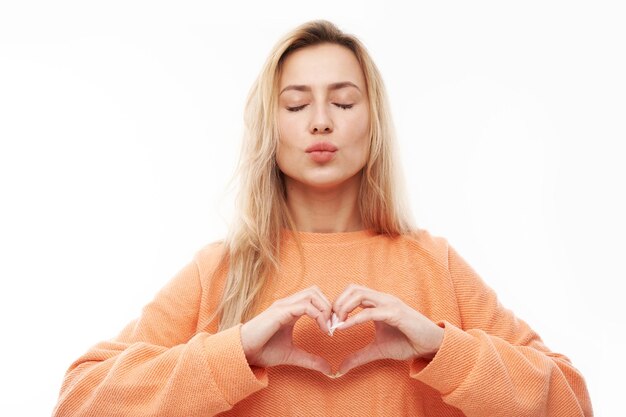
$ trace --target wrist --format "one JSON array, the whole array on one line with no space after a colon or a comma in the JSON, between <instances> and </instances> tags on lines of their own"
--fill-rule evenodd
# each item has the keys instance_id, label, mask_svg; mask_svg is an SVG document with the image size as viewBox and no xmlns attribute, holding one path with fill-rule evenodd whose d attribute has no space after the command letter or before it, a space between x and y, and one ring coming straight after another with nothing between
<instances>
[{"instance_id":1,"label":"wrist","mask_svg":"<svg viewBox=\"0 0 626 417\"><path fill-rule=\"evenodd\" d=\"M424 352L420 356L425 359L429 360L433 359L438 352L443 342L445 332L443 328L433 323L434 325L432 333L430 338L429 338L432 342Z\"/></svg>"},{"instance_id":2,"label":"wrist","mask_svg":"<svg viewBox=\"0 0 626 417\"><path fill-rule=\"evenodd\" d=\"M250 358L250 354L246 337L247 337L247 329L246 324L248 323L244 323L240 328L240 339L243 351L248 361Z\"/></svg>"}]
</instances>

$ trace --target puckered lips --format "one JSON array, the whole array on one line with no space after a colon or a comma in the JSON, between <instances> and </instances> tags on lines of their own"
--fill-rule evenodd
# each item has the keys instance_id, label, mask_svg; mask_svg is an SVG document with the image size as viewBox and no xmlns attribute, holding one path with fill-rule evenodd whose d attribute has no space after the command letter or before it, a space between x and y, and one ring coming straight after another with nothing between
<instances>
[{"instance_id":1,"label":"puckered lips","mask_svg":"<svg viewBox=\"0 0 626 417\"><path fill-rule=\"evenodd\" d=\"M310 156L312 160L318 163L325 163L330 161L335 157L335 153L338 149L336 146L329 142L317 142L313 144L306 148L306 153Z\"/></svg>"}]
</instances>

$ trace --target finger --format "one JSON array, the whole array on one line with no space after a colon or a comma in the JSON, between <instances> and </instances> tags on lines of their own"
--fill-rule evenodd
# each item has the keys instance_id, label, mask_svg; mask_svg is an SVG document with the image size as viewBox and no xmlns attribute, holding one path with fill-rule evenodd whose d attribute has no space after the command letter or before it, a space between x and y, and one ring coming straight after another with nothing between
<instances>
[{"instance_id":1,"label":"finger","mask_svg":"<svg viewBox=\"0 0 626 417\"><path fill-rule=\"evenodd\" d=\"M289 303L291 303L311 298L314 295L318 297L322 302L331 307L331 303L318 286L314 285L313 286L306 288L295 293L283 299Z\"/></svg>"},{"instance_id":2,"label":"finger","mask_svg":"<svg viewBox=\"0 0 626 417\"><path fill-rule=\"evenodd\" d=\"M319 327L325 332L329 332L325 322L331 317L331 303L325 298L318 286L313 286L296 293L288 297L281 299L274 303L275 306L283 311L289 313L289 323L294 324L302 315L306 314L318 321ZM304 306L312 305L320 314L313 314ZM287 323L280 323L282 325Z\"/></svg>"},{"instance_id":3,"label":"finger","mask_svg":"<svg viewBox=\"0 0 626 417\"><path fill-rule=\"evenodd\" d=\"M301 316L306 315L316 321L321 330L327 333L329 332L329 328L328 328L324 313L312 304L310 300L305 299L297 303L290 306L290 313L293 318L292 321L295 323Z\"/></svg>"},{"instance_id":4,"label":"finger","mask_svg":"<svg viewBox=\"0 0 626 417\"><path fill-rule=\"evenodd\" d=\"M314 292L318 294L320 299L328 310L332 310L332 304L322 291L317 285L315 285L311 287L314 291Z\"/></svg>"},{"instance_id":5,"label":"finger","mask_svg":"<svg viewBox=\"0 0 626 417\"><path fill-rule=\"evenodd\" d=\"M359 324L370 321L381 321L386 322L389 317L389 313L386 309L382 308L367 308L355 315L346 319L343 324L337 327L337 330L344 330L353 326Z\"/></svg>"},{"instance_id":6,"label":"finger","mask_svg":"<svg viewBox=\"0 0 626 417\"><path fill-rule=\"evenodd\" d=\"M338 372L342 375L357 367L368 363L376 360L383 359L384 357L378 348L373 345L374 344L370 344L355 352L350 355L340 364Z\"/></svg>"},{"instance_id":7,"label":"finger","mask_svg":"<svg viewBox=\"0 0 626 417\"><path fill-rule=\"evenodd\" d=\"M375 307L385 303L385 296L386 294L375 291L365 287L356 287L347 291L339 297L333 306L333 310L341 321L345 321L349 313L360 306L366 308Z\"/></svg>"},{"instance_id":8,"label":"finger","mask_svg":"<svg viewBox=\"0 0 626 417\"><path fill-rule=\"evenodd\" d=\"M329 319L330 319L332 310L332 305L328 299L321 290L318 286L315 285L310 287L295 294L292 301L308 301L314 305L323 313L325 319L324 322Z\"/></svg>"},{"instance_id":9,"label":"finger","mask_svg":"<svg viewBox=\"0 0 626 417\"><path fill-rule=\"evenodd\" d=\"M349 284L344 290L335 300L333 304L333 309L343 302L345 299L350 297L353 293L359 289L366 288L355 284Z\"/></svg>"},{"instance_id":10,"label":"finger","mask_svg":"<svg viewBox=\"0 0 626 417\"><path fill-rule=\"evenodd\" d=\"M328 321L329 321L331 317L332 305L328 302L323 302L325 300L315 294L313 294L310 299L309 302L321 313L317 320L320 328L322 331L327 332L329 331Z\"/></svg>"},{"instance_id":11,"label":"finger","mask_svg":"<svg viewBox=\"0 0 626 417\"><path fill-rule=\"evenodd\" d=\"M328 308L331 308L332 306L331 302L329 300L318 285L313 285L306 290L310 291L312 294L316 294L319 298L319 300L325 304Z\"/></svg>"},{"instance_id":12,"label":"finger","mask_svg":"<svg viewBox=\"0 0 626 417\"><path fill-rule=\"evenodd\" d=\"M301 367L321 372L327 375L331 375L331 366L324 358L310 353L298 348L294 348L287 359L283 364L288 365L292 365Z\"/></svg>"}]
</instances>

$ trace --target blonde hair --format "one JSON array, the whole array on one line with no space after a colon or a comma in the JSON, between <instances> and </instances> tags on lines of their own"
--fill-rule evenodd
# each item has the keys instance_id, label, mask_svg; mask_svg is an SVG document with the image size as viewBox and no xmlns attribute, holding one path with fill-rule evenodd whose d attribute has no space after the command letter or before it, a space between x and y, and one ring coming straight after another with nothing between
<instances>
[{"instance_id":1,"label":"blonde hair","mask_svg":"<svg viewBox=\"0 0 626 417\"><path fill-rule=\"evenodd\" d=\"M229 328L252 318L266 281L278 271L281 229L296 229L287 207L283 179L275 159L279 136L276 115L280 72L285 58L295 50L324 43L338 44L348 48L354 53L363 71L368 94L370 117L370 140L369 157L362 171L359 205L364 227L389 236L411 233L412 221L401 191L402 184L395 155L395 134L382 77L363 44L355 36L341 32L331 21L315 20L302 24L287 34L274 46L248 96L244 116L244 137L237 171L240 182L237 199L238 212L225 242L225 250L217 271L227 269L227 275L221 300L210 320L220 314L219 331Z\"/></svg>"}]
</instances>

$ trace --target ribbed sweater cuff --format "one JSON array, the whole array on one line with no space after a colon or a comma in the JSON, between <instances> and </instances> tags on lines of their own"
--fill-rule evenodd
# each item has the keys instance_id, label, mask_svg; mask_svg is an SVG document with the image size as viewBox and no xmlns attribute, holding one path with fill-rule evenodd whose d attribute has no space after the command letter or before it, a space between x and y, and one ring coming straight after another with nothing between
<instances>
[{"instance_id":1,"label":"ribbed sweater cuff","mask_svg":"<svg viewBox=\"0 0 626 417\"><path fill-rule=\"evenodd\" d=\"M438 325L444 328L444 338L439 350L430 362L423 359L416 359L410 362L409 368L411 377L421 381L437 390L443 395L447 395L459 387L468 376L477 362L480 349L480 343L476 338L446 321L439 321Z\"/></svg>"},{"instance_id":2,"label":"ribbed sweater cuff","mask_svg":"<svg viewBox=\"0 0 626 417\"><path fill-rule=\"evenodd\" d=\"M225 399L229 404L233 405L255 392L268 386L267 368L249 367L241 342L241 335L240 331L242 324L238 325L212 335L205 340L205 346L212 374L217 386L223 394Z\"/></svg>"}]
</instances>

